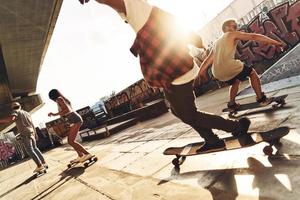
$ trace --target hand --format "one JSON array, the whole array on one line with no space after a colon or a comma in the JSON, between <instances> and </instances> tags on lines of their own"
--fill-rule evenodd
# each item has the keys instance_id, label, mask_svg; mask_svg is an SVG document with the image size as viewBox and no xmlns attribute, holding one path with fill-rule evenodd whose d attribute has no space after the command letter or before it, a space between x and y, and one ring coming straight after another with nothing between
<instances>
[{"instance_id":1,"label":"hand","mask_svg":"<svg viewBox=\"0 0 300 200\"><path fill-rule=\"evenodd\" d=\"M85 3L88 3L90 1L88 0L79 0L82 5Z\"/></svg>"},{"instance_id":2,"label":"hand","mask_svg":"<svg viewBox=\"0 0 300 200\"><path fill-rule=\"evenodd\" d=\"M278 42L278 44L275 44L276 48L277 49L282 52L284 51L284 49L287 45L283 42Z\"/></svg>"},{"instance_id":3,"label":"hand","mask_svg":"<svg viewBox=\"0 0 300 200\"><path fill-rule=\"evenodd\" d=\"M205 83L209 80L209 78L206 73L206 71L201 71L201 69L197 77L195 78L194 83L194 87L201 85Z\"/></svg>"}]
</instances>

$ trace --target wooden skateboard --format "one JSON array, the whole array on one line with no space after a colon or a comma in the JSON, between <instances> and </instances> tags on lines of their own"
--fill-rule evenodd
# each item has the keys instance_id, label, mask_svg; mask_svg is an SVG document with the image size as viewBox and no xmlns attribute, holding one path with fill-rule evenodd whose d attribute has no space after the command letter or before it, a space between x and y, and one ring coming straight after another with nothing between
<instances>
[{"instance_id":1,"label":"wooden skateboard","mask_svg":"<svg viewBox=\"0 0 300 200\"><path fill-rule=\"evenodd\" d=\"M36 172L35 171L33 176L36 178L37 178L47 173L47 168L44 168L43 170Z\"/></svg>"},{"instance_id":2,"label":"wooden skateboard","mask_svg":"<svg viewBox=\"0 0 300 200\"><path fill-rule=\"evenodd\" d=\"M253 102L245 104L241 104L237 109L225 108L221 111L228 113L228 116L231 117L236 117L237 114L241 111L249 110L262 107L266 107L271 106L273 110L274 110L285 105L286 104L285 99L288 95L280 95L282 96L271 97L272 101L269 104L265 105L261 105L257 102Z\"/></svg>"},{"instance_id":3,"label":"wooden skateboard","mask_svg":"<svg viewBox=\"0 0 300 200\"><path fill-rule=\"evenodd\" d=\"M200 147L204 145L204 142L191 143L181 147L171 147L166 149L163 153L165 155L174 155L177 157L172 160L172 164L178 168L185 160L187 156L192 156L200 154L204 154L208 153L224 151L248 147L255 145L261 142L265 142L270 144L264 147L263 151L265 155L272 155L273 151L272 146L281 146L280 139L289 133L289 127L280 127L264 132L249 132L254 142L246 143L243 137L237 138L232 136L223 139L225 143L225 147L221 149L217 149L206 152L205 151L201 152L196 152Z\"/></svg>"},{"instance_id":4,"label":"wooden skateboard","mask_svg":"<svg viewBox=\"0 0 300 200\"><path fill-rule=\"evenodd\" d=\"M84 167L87 167L91 164L89 163L93 163L97 161L98 159L94 154L92 157L81 162L72 162L71 164L71 162L66 166L69 168L73 167L78 164L80 163L84 163Z\"/></svg>"}]
</instances>

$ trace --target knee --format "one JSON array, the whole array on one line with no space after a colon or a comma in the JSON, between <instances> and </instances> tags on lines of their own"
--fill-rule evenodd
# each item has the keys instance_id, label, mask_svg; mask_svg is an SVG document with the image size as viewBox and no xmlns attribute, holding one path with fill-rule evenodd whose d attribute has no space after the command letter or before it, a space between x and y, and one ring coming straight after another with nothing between
<instances>
[{"instance_id":1,"label":"knee","mask_svg":"<svg viewBox=\"0 0 300 200\"><path fill-rule=\"evenodd\" d=\"M75 140L68 137L68 144L72 145L75 144Z\"/></svg>"},{"instance_id":2,"label":"knee","mask_svg":"<svg viewBox=\"0 0 300 200\"><path fill-rule=\"evenodd\" d=\"M258 75L255 69L252 69L249 75L250 78L258 77Z\"/></svg>"},{"instance_id":3,"label":"knee","mask_svg":"<svg viewBox=\"0 0 300 200\"><path fill-rule=\"evenodd\" d=\"M187 124L194 124L196 120L197 114L196 116L196 112L184 112L186 113L182 113L178 116L181 121Z\"/></svg>"},{"instance_id":4,"label":"knee","mask_svg":"<svg viewBox=\"0 0 300 200\"><path fill-rule=\"evenodd\" d=\"M239 80L235 80L235 81L232 85L232 87L235 87L239 86L240 82Z\"/></svg>"}]
</instances>

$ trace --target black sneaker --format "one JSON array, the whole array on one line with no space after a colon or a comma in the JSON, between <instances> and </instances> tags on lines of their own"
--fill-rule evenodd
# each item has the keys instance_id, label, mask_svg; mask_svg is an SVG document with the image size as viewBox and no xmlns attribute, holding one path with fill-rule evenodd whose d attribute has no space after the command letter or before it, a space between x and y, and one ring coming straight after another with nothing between
<instances>
[{"instance_id":1,"label":"black sneaker","mask_svg":"<svg viewBox=\"0 0 300 200\"><path fill-rule=\"evenodd\" d=\"M247 135L248 134L248 130L250 126L251 122L247 117L244 117L238 120L239 124L239 127L233 132L232 133L233 136L238 137L243 135Z\"/></svg>"},{"instance_id":2,"label":"black sneaker","mask_svg":"<svg viewBox=\"0 0 300 200\"><path fill-rule=\"evenodd\" d=\"M251 136L248 132L248 130L250 126L251 122L248 118L245 117L240 119L239 120L240 125L238 129L232 133L233 136L237 138L242 146L253 144L254 142Z\"/></svg>"},{"instance_id":3,"label":"black sneaker","mask_svg":"<svg viewBox=\"0 0 300 200\"><path fill-rule=\"evenodd\" d=\"M198 153L205 152L205 153L221 150L225 148L225 143L224 141L220 139L221 140L219 140L215 143L210 144L210 143L205 142L203 146L202 146L198 149L195 151Z\"/></svg>"},{"instance_id":4,"label":"black sneaker","mask_svg":"<svg viewBox=\"0 0 300 200\"><path fill-rule=\"evenodd\" d=\"M273 98L267 98L265 94L262 92L262 97L260 98L256 98L256 100L261 106L265 106L270 104L271 102L272 104Z\"/></svg>"},{"instance_id":5,"label":"black sneaker","mask_svg":"<svg viewBox=\"0 0 300 200\"><path fill-rule=\"evenodd\" d=\"M228 102L227 105L228 108L233 110L237 110L240 106L241 105L235 102Z\"/></svg>"}]
</instances>

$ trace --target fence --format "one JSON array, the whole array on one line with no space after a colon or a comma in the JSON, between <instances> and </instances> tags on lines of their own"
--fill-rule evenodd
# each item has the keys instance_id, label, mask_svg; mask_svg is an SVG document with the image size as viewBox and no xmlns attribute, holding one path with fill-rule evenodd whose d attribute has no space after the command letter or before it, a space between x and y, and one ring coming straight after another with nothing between
<instances>
[{"instance_id":1,"label":"fence","mask_svg":"<svg viewBox=\"0 0 300 200\"><path fill-rule=\"evenodd\" d=\"M28 156L23 146L17 139L13 132L9 132L0 135L0 169L7 167L7 166L16 161L24 158Z\"/></svg>"}]
</instances>

